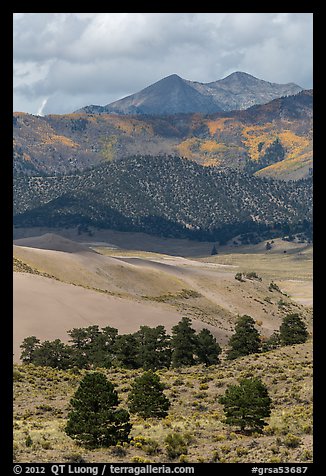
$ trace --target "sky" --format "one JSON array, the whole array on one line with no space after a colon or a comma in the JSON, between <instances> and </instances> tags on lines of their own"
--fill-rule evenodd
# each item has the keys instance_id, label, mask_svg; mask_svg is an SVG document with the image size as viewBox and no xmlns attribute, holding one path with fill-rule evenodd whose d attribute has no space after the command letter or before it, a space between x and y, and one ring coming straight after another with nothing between
<instances>
[{"instance_id":1,"label":"sky","mask_svg":"<svg viewBox=\"0 0 326 476\"><path fill-rule=\"evenodd\" d=\"M14 13L14 83L13 110L37 115L69 113L89 104L105 105L138 91L171 74L177 74L185 79L206 83L218 80L236 71L243 71L270 82L284 83L293 82L304 88L312 88L313 13Z\"/></svg>"}]
</instances>

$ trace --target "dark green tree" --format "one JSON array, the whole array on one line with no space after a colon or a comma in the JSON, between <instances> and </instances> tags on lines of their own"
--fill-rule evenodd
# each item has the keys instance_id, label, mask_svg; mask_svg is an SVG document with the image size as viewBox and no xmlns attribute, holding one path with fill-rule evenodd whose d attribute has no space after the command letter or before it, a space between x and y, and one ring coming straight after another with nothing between
<instances>
[{"instance_id":1,"label":"dark green tree","mask_svg":"<svg viewBox=\"0 0 326 476\"><path fill-rule=\"evenodd\" d=\"M280 327L280 340L282 345L290 345L302 343L306 342L308 335L307 329L305 324L301 317L300 317L298 313L293 313L285 316L282 323Z\"/></svg>"},{"instance_id":2,"label":"dark green tree","mask_svg":"<svg viewBox=\"0 0 326 476\"><path fill-rule=\"evenodd\" d=\"M139 356L139 343L135 335L136 334L123 334L116 337L114 346L115 358L115 363L120 366L130 369L135 369L140 367Z\"/></svg>"},{"instance_id":3,"label":"dark green tree","mask_svg":"<svg viewBox=\"0 0 326 476\"><path fill-rule=\"evenodd\" d=\"M281 344L279 331L274 331L274 333L267 339L262 343L262 351L264 352L272 350L278 348Z\"/></svg>"},{"instance_id":4,"label":"dark green tree","mask_svg":"<svg viewBox=\"0 0 326 476\"><path fill-rule=\"evenodd\" d=\"M141 326L139 331L135 335L139 344L139 364L145 371L150 369L155 370L170 366L171 360L171 353L170 338L166 333L164 326L160 325L152 329L150 326Z\"/></svg>"},{"instance_id":5,"label":"dark green tree","mask_svg":"<svg viewBox=\"0 0 326 476\"><path fill-rule=\"evenodd\" d=\"M272 245L268 240L265 246L265 248L267 251L272 249Z\"/></svg>"},{"instance_id":6,"label":"dark green tree","mask_svg":"<svg viewBox=\"0 0 326 476\"><path fill-rule=\"evenodd\" d=\"M33 359L35 351L36 351L39 346L40 342L41 341L35 337L37 336L30 336L25 338L20 346L22 350L21 355L20 357L22 362L25 364L33 363Z\"/></svg>"},{"instance_id":7,"label":"dark green tree","mask_svg":"<svg viewBox=\"0 0 326 476\"><path fill-rule=\"evenodd\" d=\"M218 343L216 339L213 335L208 329L204 328L198 333L197 338L196 354L198 363L202 363L207 366L217 364L219 363L219 356L221 352L221 348Z\"/></svg>"},{"instance_id":8,"label":"dark green tree","mask_svg":"<svg viewBox=\"0 0 326 476\"><path fill-rule=\"evenodd\" d=\"M80 368L86 368L90 362L88 362L87 349L88 337L86 328L74 328L66 333L72 338L68 341L71 343L71 347L73 351L72 354L72 362L73 366Z\"/></svg>"},{"instance_id":9,"label":"dark green tree","mask_svg":"<svg viewBox=\"0 0 326 476\"><path fill-rule=\"evenodd\" d=\"M58 339L52 341L45 341L40 344L35 351L33 355L33 364L41 366L48 366L53 368L62 369L66 369L72 366L72 362L71 358L72 354L72 350L71 347L65 344Z\"/></svg>"},{"instance_id":10,"label":"dark green tree","mask_svg":"<svg viewBox=\"0 0 326 476\"><path fill-rule=\"evenodd\" d=\"M191 326L191 318L183 317L180 322L176 325L172 327L172 366L175 367L186 366L190 366L195 364L195 360L194 355L196 351L197 345L197 339L195 334L195 330Z\"/></svg>"},{"instance_id":11,"label":"dark green tree","mask_svg":"<svg viewBox=\"0 0 326 476\"><path fill-rule=\"evenodd\" d=\"M98 326L95 325L84 328L75 328L69 331L71 346L73 350L73 357L74 365L80 368L99 367L103 367L108 368L112 365L112 361L114 353L114 346L115 338L118 333L117 329L108 326L100 330Z\"/></svg>"},{"instance_id":12,"label":"dark green tree","mask_svg":"<svg viewBox=\"0 0 326 476\"><path fill-rule=\"evenodd\" d=\"M111 367L115 354L114 345L115 347L115 340L118 334L118 329L108 326L105 327L100 330L102 331L98 340L98 344L101 351L101 358L97 360L101 365L103 367L107 368ZM95 361L96 363L96 358Z\"/></svg>"},{"instance_id":13,"label":"dark green tree","mask_svg":"<svg viewBox=\"0 0 326 476\"><path fill-rule=\"evenodd\" d=\"M255 322L251 316L245 315L239 317L235 326L235 332L229 340L228 344L230 348L227 354L227 359L233 359L255 353L259 352L261 343L259 334L254 326Z\"/></svg>"},{"instance_id":14,"label":"dark green tree","mask_svg":"<svg viewBox=\"0 0 326 476\"><path fill-rule=\"evenodd\" d=\"M90 448L102 447L106 447L127 441L132 427L128 411L118 408L119 401L118 396L113 384L107 380L104 374L97 372L86 374L70 402L72 408L68 415L68 420L65 429L66 434L77 441L80 444Z\"/></svg>"},{"instance_id":15,"label":"dark green tree","mask_svg":"<svg viewBox=\"0 0 326 476\"><path fill-rule=\"evenodd\" d=\"M128 397L128 405L131 413L135 413L145 418L163 418L165 417L170 406L170 402L163 392L164 386L160 381L159 376L151 370L145 372L139 377L135 379Z\"/></svg>"},{"instance_id":16,"label":"dark green tree","mask_svg":"<svg viewBox=\"0 0 326 476\"><path fill-rule=\"evenodd\" d=\"M87 361L89 366L95 366L100 365L100 363L103 359L102 351L101 346L101 333L98 325L92 325L85 328L86 334L86 344L85 348Z\"/></svg>"},{"instance_id":17,"label":"dark green tree","mask_svg":"<svg viewBox=\"0 0 326 476\"><path fill-rule=\"evenodd\" d=\"M271 400L269 396L267 388L259 378L241 379L238 385L230 385L226 390L225 394L219 398L219 402L224 405L224 411L226 415L226 423L230 425L239 426L242 431L247 430L261 432L262 428L267 423L263 420L271 415Z\"/></svg>"},{"instance_id":18,"label":"dark green tree","mask_svg":"<svg viewBox=\"0 0 326 476\"><path fill-rule=\"evenodd\" d=\"M211 255L217 255L218 253L217 249L215 244L214 243L212 250L211 251Z\"/></svg>"}]
</instances>

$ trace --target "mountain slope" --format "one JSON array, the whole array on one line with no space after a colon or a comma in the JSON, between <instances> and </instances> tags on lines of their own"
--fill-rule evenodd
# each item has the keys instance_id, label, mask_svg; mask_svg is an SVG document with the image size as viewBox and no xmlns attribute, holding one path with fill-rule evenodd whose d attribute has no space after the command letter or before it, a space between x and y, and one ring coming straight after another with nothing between
<instances>
[{"instance_id":1,"label":"mountain slope","mask_svg":"<svg viewBox=\"0 0 326 476\"><path fill-rule=\"evenodd\" d=\"M213 102L209 95L205 95L193 88L191 82L188 83L177 75L174 74L163 79L137 93L120 100L114 102L104 107L101 111L106 113L127 114L167 114L192 113L196 112L205 113L210 113L222 111L221 107Z\"/></svg>"},{"instance_id":2,"label":"mountain slope","mask_svg":"<svg viewBox=\"0 0 326 476\"><path fill-rule=\"evenodd\" d=\"M108 163L79 174L58 177L23 177L15 179L14 194L15 224L21 226L74 226L82 223L107 228L130 231L140 231L167 236L225 240L242 233L255 232L262 233L277 223L287 228L291 225L295 226L303 221L308 223L311 219L312 201L312 181L308 179L288 184L254 177L231 170L219 171L214 168L201 166L193 162L176 157L153 157L135 156Z\"/></svg>"},{"instance_id":3,"label":"mountain slope","mask_svg":"<svg viewBox=\"0 0 326 476\"><path fill-rule=\"evenodd\" d=\"M165 115L196 112L207 114L222 111L245 109L253 105L266 103L278 97L292 95L297 93L303 89L294 83L282 84L272 83L256 78L249 74L241 72L235 72L223 79L208 83L203 83L186 80L174 74L164 78L136 93L104 106L87 106L77 111L89 113L140 114Z\"/></svg>"},{"instance_id":4,"label":"mountain slope","mask_svg":"<svg viewBox=\"0 0 326 476\"><path fill-rule=\"evenodd\" d=\"M244 169L248 160L259 164L252 173L264 174L286 180L307 177L312 166L312 126L313 99L312 91L302 91L296 95L276 99L267 104L254 106L246 110L218 113L207 116L196 114L165 116L138 116L98 114L82 114L54 115L39 117L15 112L13 120L14 146L14 171L30 175L68 173L84 169L104 161L108 161L137 154L154 155L180 155L204 165L211 165ZM283 148L280 156L274 157L267 151L277 139ZM269 161L260 160L269 153ZM276 162L276 167L270 167L272 163Z\"/></svg>"}]
</instances>

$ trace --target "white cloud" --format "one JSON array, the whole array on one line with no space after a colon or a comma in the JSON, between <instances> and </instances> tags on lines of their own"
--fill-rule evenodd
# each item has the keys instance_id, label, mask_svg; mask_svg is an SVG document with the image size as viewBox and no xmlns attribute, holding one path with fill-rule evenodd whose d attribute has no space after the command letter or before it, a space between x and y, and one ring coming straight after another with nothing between
<instances>
[{"instance_id":1,"label":"white cloud","mask_svg":"<svg viewBox=\"0 0 326 476\"><path fill-rule=\"evenodd\" d=\"M304 87L312 87L312 14L301 13L115 13L24 13L14 15L14 104L18 111L28 107L27 112L35 113L39 111L44 97L48 98L43 112L69 112L89 103L105 104L137 91L169 74L176 73L186 79L208 82L219 79L234 71L242 70L266 80L278 82L295 82Z\"/></svg>"}]
</instances>

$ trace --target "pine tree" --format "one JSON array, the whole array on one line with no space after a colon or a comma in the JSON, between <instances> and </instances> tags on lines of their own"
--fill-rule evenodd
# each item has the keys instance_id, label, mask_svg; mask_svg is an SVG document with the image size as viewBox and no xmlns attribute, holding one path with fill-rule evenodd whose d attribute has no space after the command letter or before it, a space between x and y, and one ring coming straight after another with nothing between
<instances>
[{"instance_id":1,"label":"pine tree","mask_svg":"<svg viewBox=\"0 0 326 476\"><path fill-rule=\"evenodd\" d=\"M279 331L275 330L273 333L266 341L262 343L262 351L265 352L278 348L281 344Z\"/></svg>"},{"instance_id":2,"label":"pine tree","mask_svg":"<svg viewBox=\"0 0 326 476\"><path fill-rule=\"evenodd\" d=\"M221 352L221 348L212 333L208 329L204 328L198 333L197 338L197 345L196 349L197 359L199 363L203 363L207 366L217 364L219 363L219 355Z\"/></svg>"},{"instance_id":3,"label":"pine tree","mask_svg":"<svg viewBox=\"0 0 326 476\"><path fill-rule=\"evenodd\" d=\"M71 346L73 350L73 356L72 358L75 365L80 368L86 368L92 365L95 366L109 368L112 364L115 338L118 334L118 330L109 326L105 327L100 330L98 326L90 326L86 328L75 328L69 331Z\"/></svg>"},{"instance_id":4,"label":"pine tree","mask_svg":"<svg viewBox=\"0 0 326 476\"><path fill-rule=\"evenodd\" d=\"M189 366L194 365L195 363L194 355L196 350L197 344L197 339L195 334L195 330L191 326L191 318L183 317L180 322L176 325L172 327L172 367Z\"/></svg>"},{"instance_id":5,"label":"pine tree","mask_svg":"<svg viewBox=\"0 0 326 476\"><path fill-rule=\"evenodd\" d=\"M33 363L35 351L39 347L40 341L36 336L30 336L25 338L20 346L22 350L21 355L21 359L24 364L26 364Z\"/></svg>"},{"instance_id":6,"label":"pine tree","mask_svg":"<svg viewBox=\"0 0 326 476\"><path fill-rule=\"evenodd\" d=\"M170 406L170 402L163 392L164 387L160 380L158 375L151 370L145 372L139 377L135 379L128 397L128 404L131 413L136 413L144 418L163 418L165 417Z\"/></svg>"},{"instance_id":7,"label":"pine tree","mask_svg":"<svg viewBox=\"0 0 326 476\"><path fill-rule=\"evenodd\" d=\"M170 337L166 335L166 331L164 326L160 325L152 329L150 326L141 326L139 331L135 335L139 344L139 364L145 371L150 369L155 370L170 366L171 360L171 354Z\"/></svg>"},{"instance_id":8,"label":"pine tree","mask_svg":"<svg viewBox=\"0 0 326 476\"><path fill-rule=\"evenodd\" d=\"M235 333L231 337L228 344L230 348L227 354L227 359L233 359L253 353L259 352L261 343L260 338L258 331L254 327L255 322L252 317L246 315L242 315L238 320L235 327Z\"/></svg>"},{"instance_id":9,"label":"pine tree","mask_svg":"<svg viewBox=\"0 0 326 476\"><path fill-rule=\"evenodd\" d=\"M86 328L74 328L66 333L72 338L68 341L71 342L71 347L73 351L72 355L72 359L73 365L79 368L86 368L88 364L87 347L88 337Z\"/></svg>"},{"instance_id":10,"label":"pine tree","mask_svg":"<svg viewBox=\"0 0 326 476\"><path fill-rule=\"evenodd\" d=\"M129 414L126 410L117 408L119 403L118 395L112 383L108 381L104 374L97 372L86 374L70 402L72 409L68 415L68 420L65 430L66 434L77 441L78 443L91 448L112 446L127 440L132 427L129 420Z\"/></svg>"},{"instance_id":11,"label":"pine tree","mask_svg":"<svg viewBox=\"0 0 326 476\"><path fill-rule=\"evenodd\" d=\"M272 245L268 240L265 246L265 248L267 251L272 249Z\"/></svg>"},{"instance_id":12,"label":"pine tree","mask_svg":"<svg viewBox=\"0 0 326 476\"><path fill-rule=\"evenodd\" d=\"M261 432L262 427L266 424L264 418L269 417L271 412L271 400L268 394L267 388L259 378L251 378L249 379L242 379L238 385L230 385L226 390L225 394L219 398L219 402L224 405L224 411L226 415L226 423L230 425L240 426L241 431L247 429Z\"/></svg>"},{"instance_id":13,"label":"pine tree","mask_svg":"<svg viewBox=\"0 0 326 476\"><path fill-rule=\"evenodd\" d=\"M72 357L72 352L71 347L65 344L58 339L52 341L45 341L40 344L35 351L33 355L33 364L41 366L47 366L63 370L63 369L67 369L72 366L71 355Z\"/></svg>"},{"instance_id":14,"label":"pine tree","mask_svg":"<svg viewBox=\"0 0 326 476\"><path fill-rule=\"evenodd\" d=\"M217 255L218 253L217 249L215 244L214 243L212 250L211 251L211 255Z\"/></svg>"},{"instance_id":15,"label":"pine tree","mask_svg":"<svg viewBox=\"0 0 326 476\"><path fill-rule=\"evenodd\" d=\"M280 340L282 345L290 345L307 342L308 334L307 329L305 324L301 317L300 317L298 313L293 313L285 316L282 323L280 327Z\"/></svg>"},{"instance_id":16,"label":"pine tree","mask_svg":"<svg viewBox=\"0 0 326 476\"><path fill-rule=\"evenodd\" d=\"M137 339L135 334L124 334L122 335L118 335L115 340L114 348L116 363L120 366L130 369L140 368L139 355L139 343Z\"/></svg>"}]
</instances>

